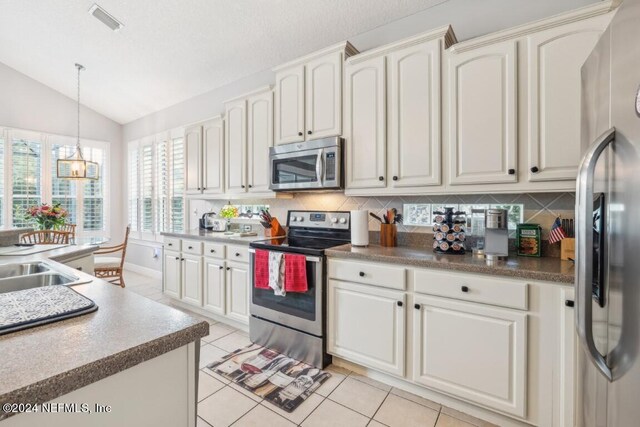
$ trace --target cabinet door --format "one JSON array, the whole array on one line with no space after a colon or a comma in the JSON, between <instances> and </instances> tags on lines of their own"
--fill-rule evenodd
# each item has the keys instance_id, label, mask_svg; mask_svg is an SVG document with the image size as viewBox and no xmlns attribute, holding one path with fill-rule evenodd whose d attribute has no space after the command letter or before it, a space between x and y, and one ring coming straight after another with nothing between
<instances>
[{"instance_id":1,"label":"cabinet door","mask_svg":"<svg viewBox=\"0 0 640 427\"><path fill-rule=\"evenodd\" d=\"M215 260L205 257L204 260L204 288L203 307L212 312L221 315L225 315L225 269L224 262L219 260Z\"/></svg>"},{"instance_id":2,"label":"cabinet door","mask_svg":"<svg viewBox=\"0 0 640 427\"><path fill-rule=\"evenodd\" d=\"M226 127L225 125L226 136L225 140L226 146L226 192L234 194L242 193L246 192L246 121L246 100L240 100L232 103L226 104Z\"/></svg>"},{"instance_id":3,"label":"cabinet door","mask_svg":"<svg viewBox=\"0 0 640 427\"><path fill-rule=\"evenodd\" d=\"M449 56L448 67L449 95L449 184L477 184L517 182L517 80L517 62L516 41L508 41L460 53L453 53Z\"/></svg>"},{"instance_id":4,"label":"cabinet door","mask_svg":"<svg viewBox=\"0 0 640 427\"><path fill-rule=\"evenodd\" d=\"M306 64L305 69L306 107L305 111L306 125L306 140L340 135L342 131L342 52L337 52L312 61Z\"/></svg>"},{"instance_id":5,"label":"cabinet door","mask_svg":"<svg viewBox=\"0 0 640 427\"><path fill-rule=\"evenodd\" d=\"M226 273L226 300L227 316L232 319L245 324L249 322L249 293L250 282L248 274L248 265L239 263L227 262Z\"/></svg>"},{"instance_id":6,"label":"cabinet door","mask_svg":"<svg viewBox=\"0 0 640 427\"><path fill-rule=\"evenodd\" d=\"M201 166L202 162L201 155L202 127L199 125L190 127L185 130L185 160L186 194L201 194L201 183L202 179L201 172Z\"/></svg>"},{"instance_id":7,"label":"cabinet door","mask_svg":"<svg viewBox=\"0 0 640 427\"><path fill-rule=\"evenodd\" d=\"M405 303L406 296L404 292L382 289L335 280L329 280L328 310L328 352L354 362L401 377L405 375Z\"/></svg>"},{"instance_id":8,"label":"cabinet door","mask_svg":"<svg viewBox=\"0 0 640 427\"><path fill-rule=\"evenodd\" d=\"M529 181L576 180L581 154L581 68L602 33L601 25L595 25L602 20L589 20L536 33L528 37L528 67L529 121L528 148L529 154Z\"/></svg>"},{"instance_id":9,"label":"cabinet door","mask_svg":"<svg viewBox=\"0 0 640 427\"><path fill-rule=\"evenodd\" d=\"M248 154L247 158L248 188L248 192L268 192L270 180L269 171L269 148L273 146L273 92L270 90L263 93L248 98L247 105L248 129Z\"/></svg>"},{"instance_id":10,"label":"cabinet door","mask_svg":"<svg viewBox=\"0 0 640 427\"><path fill-rule=\"evenodd\" d=\"M179 252L164 251L163 258L163 292L168 296L179 299L181 296L181 258Z\"/></svg>"},{"instance_id":11,"label":"cabinet door","mask_svg":"<svg viewBox=\"0 0 640 427\"><path fill-rule=\"evenodd\" d=\"M454 301L440 298L415 295L415 301L413 329L414 367L413 380L428 387L492 408L521 417L526 414L527 320L526 313L471 303Z\"/></svg>"},{"instance_id":12,"label":"cabinet door","mask_svg":"<svg viewBox=\"0 0 640 427\"><path fill-rule=\"evenodd\" d=\"M276 136L276 144L281 144L304 141L305 138L304 133L304 100L305 76L304 67L303 65L276 72L275 110Z\"/></svg>"},{"instance_id":13,"label":"cabinet door","mask_svg":"<svg viewBox=\"0 0 640 427\"><path fill-rule=\"evenodd\" d=\"M386 130L385 57L377 57L354 64L347 64L345 75L345 111L346 167L346 189L379 188L386 188Z\"/></svg>"},{"instance_id":14,"label":"cabinet door","mask_svg":"<svg viewBox=\"0 0 640 427\"><path fill-rule=\"evenodd\" d=\"M417 187L441 184L440 155L441 128L440 121L441 97L441 40L434 40L428 42L402 49L389 55L388 59L389 69L389 146L391 185L395 187Z\"/></svg>"},{"instance_id":15,"label":"cabinet door","mask_svg":"<svg viewBox=\"0 0 640 427\"><path fill-rule=\"evenodd\" d=\"M560 383L559 390L559 405L558 410L560 421L559 425L564 426L575 426L575 395L577 360L577 352L581 350L578 343L575 325L575 310L572 305L567 305L568 301L572 303L575 301L575 296L574 289L568 288L563 288L560 294L561 299L560 302L561 311L560 316L560 369L557 377Z\"/></svg>"},{"instance_id":16,"label":"cabinet door","mask_svg":"<svg viewBox=\"0 0 640 427\"><path fill-rule=\"evenodd\" d=\"M202 305L202 257L182 253L182 294L181 298L183 302L200 306Z\"/></svg>"},{"instance_id":17,"label":"cabinet door","mask_svg":"<svg viewBox=\"0 0 640 427\"><path fill-rule=\"evenodd\" d=\"M208 122L204 123L202 128L203 134L203 149L204 153L203 158L203 193L208 194L220 194L224 193L224 127L222 119L215 119Z\"/></svg>"}]
</instances>

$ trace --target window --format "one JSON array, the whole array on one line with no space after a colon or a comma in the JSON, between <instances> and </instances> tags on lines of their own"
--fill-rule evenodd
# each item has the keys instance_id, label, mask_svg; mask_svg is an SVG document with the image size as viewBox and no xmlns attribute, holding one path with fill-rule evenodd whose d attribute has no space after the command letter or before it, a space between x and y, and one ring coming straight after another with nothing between
<instances>
[{"instance_id":1,"label":"window","mask_svg":"<svg viewBox=\"0 0 640 427\"><path fill-rule=\"evenodd\" d=\"M27 207L47 203L60 203L69 213L68 222L76 224L78 234L106 235L107 230L107 219L105 215L107 207L104 199L107 167L108 144L88 140L82 142L84 158L95 161L100 165L101 177L97 180L65 180L56 178L57 160L68 157L75 152L75 138L51 135L12 129L0 130L0 213L0 224L9 224L14 227L27 227L32 225L25 216Z\"/></svg>"},{"instance_id":2,"label":"window","mask_svg":"<svg viewBox=\"0 0 640 427\"><path fill-rule=\"evenodd\" d=\"M139 142L130 142L128 152L128 202L129 222L139 238L148 239L153 239L158 233L168 231L181 231L184 227L184 175L185 171L184 162L184 142L182 136L178 136L168 133L159 135L153 138L146 138Z\"/></svg>"}]
</instances>

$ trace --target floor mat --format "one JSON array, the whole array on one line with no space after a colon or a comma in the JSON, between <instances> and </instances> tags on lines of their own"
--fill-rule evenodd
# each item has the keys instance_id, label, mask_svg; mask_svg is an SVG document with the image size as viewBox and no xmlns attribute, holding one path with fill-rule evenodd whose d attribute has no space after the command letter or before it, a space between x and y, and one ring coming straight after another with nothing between
<instances>
[{"instance_id":1,"label":"floor mat","mask_svg":"<svg viewBox=\"0 0 640 427\"><path fill-rule=\"evenodd\" d=\"M228 354L221 359L206 366L210 370L228 379L287 412L292 412L330 377L330 373L293 359L274 351L255 344L251 344Z\"/></svg>"}]
</instances>

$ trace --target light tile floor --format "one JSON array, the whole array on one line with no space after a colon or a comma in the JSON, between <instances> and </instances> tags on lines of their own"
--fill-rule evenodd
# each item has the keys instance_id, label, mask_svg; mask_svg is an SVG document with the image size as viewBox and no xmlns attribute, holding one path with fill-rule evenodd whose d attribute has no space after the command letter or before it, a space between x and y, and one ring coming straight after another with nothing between
<instances>
[{"instance_id":1,"label":"light tile floor","mask_svg":"<svg viewBox=\"0 0 640 427\"><path fill-rule=\"evenodd\" d=\"M126 290L171 306L210 323L210 335L201 339L200 374L198 396L198 427L247 427L254 426L267 427L292 426L315 427L340 426L351 427L365 426L374 427L489 427L493 425L410 393L400 390L350 371L333 365L327 368L333 376L291 414L280 409L207 369L205 365L250 342L247 333L173 305L171 299L162 295L160 280L132 272L125 271Z\"/></svg>"}]
</instances>

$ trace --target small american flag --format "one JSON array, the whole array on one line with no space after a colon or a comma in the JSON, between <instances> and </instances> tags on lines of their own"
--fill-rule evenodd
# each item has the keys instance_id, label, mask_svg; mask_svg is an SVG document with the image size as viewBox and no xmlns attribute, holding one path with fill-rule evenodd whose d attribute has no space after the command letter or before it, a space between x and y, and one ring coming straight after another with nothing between
<instances>
[{"instance_id":1,"label":"small american flag","mask_svg":"<svg viewBox=\"0 0 640 427\"><path fill-rule=\"evenodd\" d=\"M555 221L551 228L549 235L549 243L555 243L567 237L566 233L565 232L562 227L560 218L558 217Z\"/></svg>"}]
</instances>

